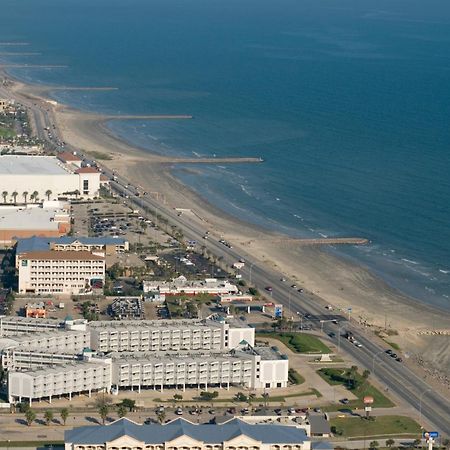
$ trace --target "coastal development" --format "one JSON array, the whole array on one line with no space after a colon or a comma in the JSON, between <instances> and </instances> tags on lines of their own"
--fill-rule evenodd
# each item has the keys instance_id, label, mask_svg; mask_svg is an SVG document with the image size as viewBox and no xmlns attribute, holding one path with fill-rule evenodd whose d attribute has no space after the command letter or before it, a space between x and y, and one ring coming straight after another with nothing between
<instances>
[{"instance_id":1,"label":"coastal development","mask_svg":"<svg viewBox=\"0 0 450 450\"><path fill-rule=\"evenodd\" d=\"M424 367L416 364L385 312L382 326L354 313L352 306L336 303L334 296L322 296L318 289L309 289L302 276L283 271L283 254L276 262L259 253L254 247L266 241L280 249L290 247L307 251L318 246L367 245L368 239L357 237L287 238L280 235L267 237L249 233L243 238L233 232L221 233L206 211L172 203L169 190L158 189L130 176L119 159L104 152L72 144L57 121L59 104L18 89L18 82L4 76L0 102L0 245L1 249L0 322L0 427L3 441L25 447L39 437L39 445L64 445L66 450L300 450L339 448L370 448L399 446L442 445L450 433L450 410L445 376L427 377ZM262 163L261 158L170 158L159 156L152 162L161 169L172 163ZM116 116L128 120L187 120L191 115ZM136 172L144 157L135 152L131 156ZM36 420L38 413L44 416L44 426ZM107 135L112 147L119 144ZM16 417L25 417L24 425Z\"/></svg>"}]
</instances>

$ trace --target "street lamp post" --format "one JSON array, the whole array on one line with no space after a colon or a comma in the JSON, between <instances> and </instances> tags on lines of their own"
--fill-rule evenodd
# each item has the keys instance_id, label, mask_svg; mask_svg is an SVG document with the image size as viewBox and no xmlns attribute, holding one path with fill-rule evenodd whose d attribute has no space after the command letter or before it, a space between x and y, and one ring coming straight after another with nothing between
<instances>
[{"instance_id":1,"label":"street lamp post","mask_svg":"<svg viewBox=\"0 0 450 450\"><path fill-rule=\"evenodd\" d=\"M373 355L372 360L372 372L374 375L375 371L375 361L376 357L385 352L383 351L385 350L382 350L378 352Z\"/></svg>"},{"instance_id":2,"label":"street lamp post","mask_svg":"<svg viewBox=\"0 0 450 450\"><path fill-rule=\"evenodd\" d=\"M252 263L250 264L249 277L249 283L251 286L252 282L252 270L254 263Z\"/></svg>"},{"instance_id":3,"label":"street lamp post","mask_svg":"<svg viewBox=\"0 0 450 450\"><path fill-rule=\"evenodd\" d=\"M338 353L340 352L340 348L341 334L341 329L343 326L344 325L339 325L338 328Z\"/></svg>"},{"instance_id":4,"label":"street lamp post","mask_svg":"<svg viewBox=\"0 0 450 450\"><path fill-rule=\"evenodd\" d=\"M419 425L422 426L421 424L422 418L422 402L424 394L432 390L432 388L431 387L428 387L420 394L419 399L419 414L420 418L419 421Z\"/></svg>"}]
</instances>

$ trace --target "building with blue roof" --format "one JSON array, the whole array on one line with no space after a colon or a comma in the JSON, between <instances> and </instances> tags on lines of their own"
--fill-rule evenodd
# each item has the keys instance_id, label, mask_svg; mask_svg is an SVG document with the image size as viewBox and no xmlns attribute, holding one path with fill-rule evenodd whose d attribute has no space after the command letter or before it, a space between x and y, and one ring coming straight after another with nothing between
<instances>
[{"instance_id":1,"label":"building with blue roof","mask_svg":"<svg viewBox=\"0 0 450 450\"><path fill-rule=\"evenodd\" d=\"M213 450L311 450L310 441L304 429L290 425L268 424L250 424L235 418L219 425L215 424L195 424L181 418L172 421L165 424L140 425L124 417L108 425L102 426L86 426L73 429L65 432L65 450L87 450L91 449L102 450Z\"/></svg>"},{"instance_id":2,"label":"building with blue roof","mask_svg":"<svg viewBox=\"0 0 450 450\"><path fill-rule=\"evenodd\" d=\"M16 267L19 257L24 254L32 252L53 250L60 251L87 251L106 256L112 255L118 253L123 253L129 251L129 242L121 238L105 237L92 237L66 236L57 238L33 236L29 238L17 240L16 249Z\"/></svg>"}]
</instances>

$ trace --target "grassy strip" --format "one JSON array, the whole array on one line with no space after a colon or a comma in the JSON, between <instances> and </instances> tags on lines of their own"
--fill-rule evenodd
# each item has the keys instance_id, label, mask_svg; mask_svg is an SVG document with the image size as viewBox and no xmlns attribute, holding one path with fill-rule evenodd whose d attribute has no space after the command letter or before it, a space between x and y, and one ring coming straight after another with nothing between
<instances>
[{"instance_id":1,"label":"grassy strip","mask_svg":"<svg viewBox=\"0 0 450 450\"><path fill-rule=\"evenodd\" d=\"M13 138L16 134L15 133L12 129L2 126L0 126L0 139L9 139Z\"/></svg>"},{"instance_id":2,"label":"grassy strip","mask_svg":"<svg viewBox=\"0 0 450 450\"><path fill-rule=\"evenodd\" d=\"M374 421L361 418L331 418L330 423L331 427L335 427L335 435L348 438L355 437L365 437L367 439L371 437L393 436L398 435L404 438L406 434L417 437L421 432L421 428L419 424L409 417L392 415L393 416L382 416L376 417Z\"/></svg>"},{"instance_id":3,"label":"grassy strip","mask_svg":"<svg viewBox=\"0 0 450 450\"><path fill-rule=\"evenodd\" d=\"M285 402L289 398L300 397L314 395L319 398L323 395L318 391L313 388L309 390L304 392L302 392L289 394L281 396L269 396L266 400L262 397L257 397L252 399L251 402L252 404L257 403L264 403L265 401L268 403L281 403ZM171 403L175 405L180 404L185 404L198 403L200 402L213 404L222 403L239 403L233 398L218 398L211 400L205 401L199 398L194 399L190 400L179 400L175 402L172 400L163 400L158 398L152 400L156 403ZM242 403L248 403L246 402L239 402Z\"/></svg>"},{"instance_id":4,"label":"grassy strip","mask_svg":"<svg viewBox=\"0 0 450 450\"><path fill-rule=\"evenodd\" d=\"M391 342L386 341L386 343L394 349L398 351L402 350L401 349L399 345L397 343Z\"/></svg>"},{"instance_id":5,"label":"grassy strip","mask_svg":"<svg viewBox=\"0 0 450 450\"><path fill-rule=\"evenodd\" d=\"M288 379L292 384L299 385L305 382L305 378L298 373L295 369L291 368L290 368L288 372Z\"/></svg>"},{"instance_id":6,"label":"grassy strip","mask_svg":"<svg viewBox=\"0 0 450 450\"><path fill-rule=\"evenodd\" d=\"M393 407L394 403L373 386L366 380L364 380L361 374L356 373L354 378L355 388L354 388L348 390L358 397L358 400L349 402L349 404L345 405L346 408L361 407L363 406L362 401L365 396L372 396L374 400L373 407ZM317 371L317 372L329 385L347 385L350 379L347 368L324 368Z\"/></svg>"},{"instance_id":7,"label":"grassy strip","mask_svg":"<svg viewBox=\"0 0 450 450\"><path fill-rule=\"evenodd\" d=\"M113 159L111 155L98 151L89 151L89 156L93 157L94 159L103 160L111 160Z\"/></svg>"},{"instance_id":8,"label":"grassy strip","mask_svg":"<svg viewBox=\"0 0 450 450\"><path fill-rule=\"evenodd\" d=\"M316 337L312 335L301 333L293 333L289 332L283 333L270 332L266 333L257 333L256 338L271 338L276 339L282 342L295 353L331 353L331 350Z\"/></svg>"}]
</instances>

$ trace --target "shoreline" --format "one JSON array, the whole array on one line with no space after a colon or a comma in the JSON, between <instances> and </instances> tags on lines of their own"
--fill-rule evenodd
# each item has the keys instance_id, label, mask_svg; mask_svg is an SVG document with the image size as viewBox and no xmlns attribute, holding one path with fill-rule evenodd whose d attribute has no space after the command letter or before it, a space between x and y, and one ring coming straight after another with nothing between
<instances>
[{"instance_id":1,"label":"shoreline","mask_svg":"<svg viewBox=\"0 0 450 450\"><path fill-rule=\"evenodd\" d=\"M389 317L388 324L400 334L389 338L418 361L426 357L431 365L449 371L450 361L449 336L428 336L418 333L433 330L448 330L450 321L449 313L403 294L376 276L364 267L319 248L296 246L294 240L283 234L239 220L211 204L182 182L171 172L173 165L187 162L174 157L168 157L134 146L115 135L107 125L108 119L101 115L83 112L63 104L52 104L42 93L52 90L17 80L0 68L0 74L13 83L5 89L13 96L40 104L35 107L47 110L64 142L87 153L98 152L111 156L112 160L101 160L102 164L118 172L150 192L162 192L167 205L173 208L191 209L194 214L184 214L186 219L202 223L213 235L223 237L245 254L250 254L258 261L294 280L304 289L324 298L326 302L343 309L352 306L353 317L370 324L383 327ZM199 163L193 158L192 163Z\"/></svg>"}]
</instances>

